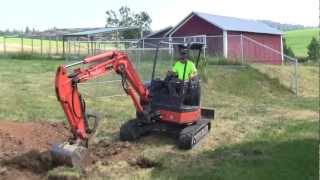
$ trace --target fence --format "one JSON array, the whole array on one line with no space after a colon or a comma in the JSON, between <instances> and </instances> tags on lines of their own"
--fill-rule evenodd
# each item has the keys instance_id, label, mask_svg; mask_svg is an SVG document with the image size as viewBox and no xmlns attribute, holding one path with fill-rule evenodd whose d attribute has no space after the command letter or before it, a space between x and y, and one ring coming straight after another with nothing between
<instances>
[{"instance_id":1,"label":"fence","mask_svg":"<svg viewBox=\"0 0 320 180\"><path fill-rule=\"evenodd\" d=\"M48 56L62 55L63 53L63 47L62 38L58 36L52 36L42 37L34 36L30 37L18 36L4 36L0 37L0 50L3 54L18 53L26 53L43 55Z\"/></svg>"},{"instance_id":2,"label":"fence","mask_svg":"<svg viewBox=\"0 0 320 180\"><path fill-rule=\"evenodd\" d=\"M237 51L242 52L239 57L228 60L232 63L243 64L248 64L262 73L266 74L273 78L279 79L280 83L291 89L294 93L298 94L298 64L296 59L283 55L284 60L279 62L283 65L275 65L273 57L278 57L282 58L281 52L277 51L254 40L248 37L242 37L234 36L231 38L239 38L239 40L243 39L242 45L247 44ZM156 39L152 39L153 43L148 43L150 40L144 42L130 41L116 42L112 41L96 42L98 44L93 47L101 47L94 50L93 53L98 53L101 51L113 49L119 49L126 52L141 76L142 80L150 80L151 75L153 59L157 49L153 47L160 41L155 42ZM104 98L121 96L119 89L121 89L119 77L114 74L109 75L109 76L81 85L83 91L89 96L94 94L94 98ZM167 70L170 69L175 60L179 54L174 45L185 41L181 38L176 41L164 38L159 48L158 63L158 67L155 73L155 78L163 78L165 75ZM223 53L222 47L216 45L213 47L208 47L208 44L203 52L206 57L209 66L206 68L210 68L210 64L216 64L218 59L227 60L221 57ZM67 63L79 59L79 56L85 56L89 49L78 50L79 46L77 43L69 42L76 45L75 51L70 50L71 54L66 59ZM256 48L261 53L264 58L263 63L259 63L256 59L249 56L253 54L247 53ZM212 43L215 41L209 38L221 38L222 37L206 37L206 41ZM191 51L190 56L196 57L196 54ZM114 47L115 42L119 48ZM271 62L267 59L271 57ZM94 88L91 87L92 84Z\"/></svg>"},{"instance_id":3,"label":"fence","mask_svg":"<svg viewBox=\"0 0 320 180\"><path fill-rule=\"evenodd\" d=\"M97 54L102 51L115 49L127 52L133 61L136 67L140 68L140 71L146 71L146 64L150 64L156 51L156 48L161 40L160 54L160 58L170 60L164 64L172 64L174 60L178 55L177 51L176 44L183 43L198 42L204 44L203 54L207 59L209 64L247 64L268 75L279 80L283 84L291 89L296 94L298 94L298 64L297 59L282 54L280 46L275 47L273 44L263 43L251 37L243 35L228 35L227 40L227 46L224 42L224 37L219 35L215 36L198 35L196 36L174 37L160 38L149 38L137 40L109 41L69 41L63 42L61 37L29 37L0 37L0 53L1 49L4 54L13 52L37 54L48 56L64 56L67 62L78 60L85 56ZM144 80L151 77L145 77L147 73L142 72ZM118 81L109 80L114 83ZM283 66L274 66L281 64Z\"/></svg>"},{"instance_id":4,"label":"fence","mask_svg":"<svg viewBox=\"0 0 320 180\"><path fill-rule=\"evenodd\" d=\"M138 72L140 77L143 81L147 81L151 78L154 56L157 50L156 48L141 48L139 42L132 40L130 41L107 41L95 42L97 45L93 45L94 49L89 49L90 54L97 54L103 51L117 49L126 52ZM117 97L125 95L122 90L121 83L121 78L113 72L109 72L108 76L104 76L96 79L89 82L79 84L80 89L86 97L91 98L97 99L101 99ZM155 78L163 78L165 75L168 69L170 69L174 61L174 57L176 56L177 52L172 52L168 47L168 43L163 43L158 50L158 67L156 72L155 70ZM66 51L66 64L68 64L78 60L87 55L88 51L88 46L81 46L82 42L70 42L70 50ZM87 65L80 65L79 66L75 66L72 68L84 67ZM87 44L87 41L82 43Z\"/></svg>"}]
</instances>

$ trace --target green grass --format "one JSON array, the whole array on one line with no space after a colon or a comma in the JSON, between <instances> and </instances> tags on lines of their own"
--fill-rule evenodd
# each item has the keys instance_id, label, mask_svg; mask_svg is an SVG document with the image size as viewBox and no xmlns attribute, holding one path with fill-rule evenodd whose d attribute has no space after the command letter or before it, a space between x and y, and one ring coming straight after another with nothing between
<instances>
[{"instance_id":1,"label":"green grass","mask_svg":"<svg viewBox=\"0 0 320 180\"><path fill-rule=\"evenodd\" d=\"M297 69L298 75L298 92L299 96L308 97L318 97L319 95L319 88L315 88L320 86L319 85L319 70L318 66L310 66L302 64L300 64ZM292 84L293 86L292 80L293 82L294 66L292 65L284 65L280 66L276 65L269 65L255 64L250 65L260 72L264 74L266 74L270 77L275 79L279 79L280 83L289 89L293 89Z\"/></svg>"},{"instance_id":2,"label":"green grass","mask_svg":"<svg viewBox=\"0 0 320 180\"><path fill-rule=\"evenodd\" d=\"M57 103L54 92L54 71L58 65L65 61L50 60L26 60L4 59L0 59L0 80L1 84L0 89L1 91L0 96L1 102L0 107L1 111L0 115L0 119L18 120L20 121L31 120L39 120L43 119L50 120L63 118L63 115L58 104Z\"/></svg>"},{"instance_id":3,"label":"green grass","mask_svg":"<svg viewBox=\"0 0 320 180\"><path fill-rule=\"evenodd\" d=\"M202 84L202 106L215 107L216 117L212 124L212 131L196 148L190 151L183 151L176 148L174 140L164 136L151 136L143 138L136 143L137 149L131 155L143 156L158 162L161 166L148 169L142 169L134 167L123 161L111 161L107 165L98 164L94 167L91 174L85 176L92 179L102 179L107 176L113 179L235 179L243 180L254 179L298 179L317 179L318 171L318 123L319 97L297 97L278 81L248 66L208 65L207 70L208 82ZM53 60L24 60L0 59L0 120L27 121L41 120L46 121L66 121L62 111L56 99L53 86L55 68L65 61ZM102 126L97 138L111 139L116 140L120 125L128 119L134 118L135 112L129 97L105 98L89 97L96 95L101 95L118 92L120 87L116 89L103 85L88 86L82 85L81 90L86 92L87 108L99 111L103 116ZM319 71L311 71L307 70L306 76L316 76ZM73 177L75 172L69 169L65 169L65 175L72 171ZM149 68L146 64L139 69ZM310 88L318 88L313 83ZM303 65L299 71L305 71ZM58 171L64 172L63 168Z\"/></svg>"},{"instance_id":4,"label":"green grass","mask_svg":"<svg viewBox=\"0 0 320 180\"><path fill-rule=\"evenodd\" d=\"M288 31L285 32L285 36L286 40L288 46L291 47L296 56L300 56L305 57L307 56L307 47L309 44L313 36L319 39L319 28L311 28L309 29L303 29Z\"/></svg>"}]
</instances>

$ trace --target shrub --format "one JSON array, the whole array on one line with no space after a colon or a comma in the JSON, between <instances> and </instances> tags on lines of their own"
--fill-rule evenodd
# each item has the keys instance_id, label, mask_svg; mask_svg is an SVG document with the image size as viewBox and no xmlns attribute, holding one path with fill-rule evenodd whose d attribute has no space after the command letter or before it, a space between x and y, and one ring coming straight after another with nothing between
<instances>
[{"instance_id":1,"label":"shrub","mask_svg":"<svg viewBox=\"0 0 320 180\"><path fill-rule=\"evenodd\" d=\"M286 43L286 41L284 37L283 40L283 53L288 56L293 57L295 57L295 55L292 49L291 50L291 46L290 48Z\"/></svg>"},{"instance_id":2,"label":"shrub","mask_svg":"<svg viewBox=\"0 0 320 180\"><path fill-rule=\"evenodd\" d=\"M308 57L304 56L298 56L300 57L296 57L299 63L304 63L308 61Z\"/></svg>"},{"instance_id":3,"label":"shrub","mask_svg":"<svg viewBox=\"0 0 320 180\"><path fill-rule=\"evenodd\" d=\"M308 48L308 56L310 60L318 61L320 58L320 44L319 40L318 40L314 37L313 37L310 43L307 48Z\"/></svg>"}]
</instances>

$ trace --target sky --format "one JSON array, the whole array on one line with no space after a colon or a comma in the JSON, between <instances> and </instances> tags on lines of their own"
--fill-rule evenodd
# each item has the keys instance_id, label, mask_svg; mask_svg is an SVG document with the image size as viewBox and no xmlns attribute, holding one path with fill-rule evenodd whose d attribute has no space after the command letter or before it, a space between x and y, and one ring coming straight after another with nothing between
<instances>
[{"instance_id":1,"label":"sky","mask_svg":"<svg viewBox=\"0 0 320 180\"><path fill-rule=\"evenodd\" d=\"M105 11L112 9L117 10L122 6L127 6L135 12L145 11L151 16L152 20L151 29L156 30L172 25L175 25L193 11L203 12L218 15L231 16L240 18L253 19L260 19L276 21L282 23L299 24L307 26L318 26L319 22L319 0L1 0L0 23L0 30L11 29L24 30L26 26L37 29L43 30L55 27L60 28L93 27L103 27L105 24Z\"/></svg>"}]
</instances>

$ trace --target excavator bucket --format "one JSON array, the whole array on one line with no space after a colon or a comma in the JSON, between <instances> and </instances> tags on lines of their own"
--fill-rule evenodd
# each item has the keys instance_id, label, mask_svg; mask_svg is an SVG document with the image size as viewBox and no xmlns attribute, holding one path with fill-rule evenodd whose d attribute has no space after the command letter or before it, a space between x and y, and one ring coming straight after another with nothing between
<instances>
[{"instance_id":1,"label":"excavator bucket","mask_svg":"<svg viewBox=\"0 0 320 180\"><path fill-rule=\"evenodd\" d=\"M86 131L88 137L87 141L83 141L83 142L79 144L86 144L86 146L78 145L78 143L74 143L66 142L59 144L53 144L50 150L53 162L58 165L65 165L75 167L85 167L89 162L90 164L90 155L89 151L87 147L92 144L95 140L96 135L98 127L100 123L101 118L100 114L96 112L89 111L85 113L86 115L84 121L85 119L84 125L85 123Z\"/></svg>"},{"instance_id":2,"label":"excavator bucket","mask_svg":"<svg viewBox=\"0 0 320 180\"><path fill-rule=\"evenodd\" d=\"M90 157L89 153L87 148L82 146L76 145L72 145L68 142L65 142L61 144L53 144L50 150L53 162L58 165L65 165L73 167L77 167L81 168L85 166L88 161Z\"/></svg>"}]
</instances>

